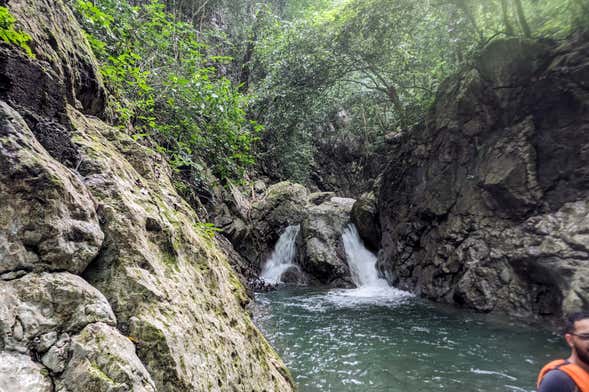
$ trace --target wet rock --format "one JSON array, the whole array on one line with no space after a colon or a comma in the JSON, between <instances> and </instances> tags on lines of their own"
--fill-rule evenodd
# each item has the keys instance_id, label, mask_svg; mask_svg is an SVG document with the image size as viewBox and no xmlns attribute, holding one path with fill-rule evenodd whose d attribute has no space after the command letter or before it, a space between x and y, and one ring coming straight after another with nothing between
<instances>
[{"instance_id":1,"label":"wet rock","mask_svg":"<svg viewBox=\"0 0 589 392\"><path fill-rule=\"evenodd\" d=\"M293 265L284 271L281 277L282 282L287 285L308 285L309 280L305 273L301 269L298 265Z\"/></svg>"},{"instance_id":2,"label":"wet rock","mask_svg":"<svg viewBox=\"0 0 589 392\"><path fill-rule=\"evenodd\" d=\"M358 230L360 236L365 243L371 250L376 251L380 248L380 239L381 235L376 200L375 196L373 192L369 192L361 195L354 204L351 213L351 219Z\"/></svg>"},{"instance_id":3,"label":"wet rock","mask_svg":"<svg viewBox=\"0 0 589 392\"><path fill-rule=\"evenodd\" d=\"M587 200L589 193L589 116L586 108L589 101L589 94L582 86L587 82L589 63L587 37L580 34L557 48L541 43L520 39L496 40L482 52L476 66L465 70L442 84L437 101L425 123L391 141L390 163L384 174L378 200L383 249L377 266L396 286L415 291L435 300L459 304L481 311L499 311L527 317L537 315L556 317L577 310L586 309L589 302L588 270L589 266L589 239L585 234L588 219Z\"/></svg>"},{"instance_id":4,"label":"wet rock","mask_svg":"<svg viewBox=\"0 0 589 392\"><path fill-rule=\"evenodd\" d=\"M320 283L328 285L337 280L349 282L349 286L353 286L350 275L349 268L346 262L342 239L342 234L345 227L350 221L350 212L355 200L346 198L332 197L330 200L319 205L308 205L305 218L301 226L302 246L298 262L302 269L318 280Z\"/></svg>"}]
</instances>

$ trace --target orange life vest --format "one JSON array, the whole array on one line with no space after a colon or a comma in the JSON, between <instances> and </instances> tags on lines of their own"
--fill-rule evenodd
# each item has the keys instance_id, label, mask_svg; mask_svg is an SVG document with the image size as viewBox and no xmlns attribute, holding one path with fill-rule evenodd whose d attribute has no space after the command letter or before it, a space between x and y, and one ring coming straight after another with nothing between
<instances>
[{"instance_id":1,"label":"orange life vest","mask_svg":"<svg viewBox=\"0 0 589 392\"><path fill-rule=\"evenodd\" d=\"M542 380L547 373L552 370L557 369L565 373L573 380L580 392L589 392L589 374L582 368L574 364L562 359L551 362L544 366L538 376L537 385L538 389Z\"/></svg>"}]
</instances>

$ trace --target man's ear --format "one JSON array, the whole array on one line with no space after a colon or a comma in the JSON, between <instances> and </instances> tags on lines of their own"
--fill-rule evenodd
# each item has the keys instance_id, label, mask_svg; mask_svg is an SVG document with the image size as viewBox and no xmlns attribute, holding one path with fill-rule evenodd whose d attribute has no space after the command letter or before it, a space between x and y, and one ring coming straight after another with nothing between
<instances>
[{"instance_id":1,"label":"man's ear","mask_svg":"<svg viewBox=\"0 0 589 392\"><path fill-rule=\"evenodd\" d=\"M566 341L569 346L569 347L573 348L573 335L568 333L567 332L564 336Z\"/></svg>"}]
</instances>

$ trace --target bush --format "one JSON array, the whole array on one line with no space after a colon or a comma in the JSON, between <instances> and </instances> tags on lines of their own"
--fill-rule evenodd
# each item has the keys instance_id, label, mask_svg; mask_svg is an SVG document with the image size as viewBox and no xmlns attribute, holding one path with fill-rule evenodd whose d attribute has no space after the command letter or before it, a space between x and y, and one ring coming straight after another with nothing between
<instances>
[{"instance_id":1,"label":"bush","mask_svg":"<svg viewBox=\"0 0 589 392\"><path fill-rule=\"evenodd\" d=\"M159 0L152 0L143 5L135 6L124 0L105 0L95 3L84 0L76 0L75 9L101 66L101 71L114 98L113 102L120 124L129 128L136 138L151 136L158 144L161 151L167 154L173 166L180 170L189 170L199 175L203 170L203 163L209 166L214 174L221 179L241 179L253 162L252 146L256 142L260 126L246 118L245 110L250 99L238 91L228 79L218 76L218 67L231 59L208 54L206 45L197 39L198 34L193 25L176 20Z\"/></svg>"}]
</instances>

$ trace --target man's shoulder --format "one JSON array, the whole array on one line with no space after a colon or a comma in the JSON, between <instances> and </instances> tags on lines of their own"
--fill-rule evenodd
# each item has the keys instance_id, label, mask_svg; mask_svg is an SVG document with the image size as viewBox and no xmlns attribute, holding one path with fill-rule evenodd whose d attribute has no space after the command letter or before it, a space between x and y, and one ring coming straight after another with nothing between
<instances>
[{"instance_id":1,"label":"man's shoulder","mask_svg":"<svg viewBox=\"0 0 589 392\"><path fill-rule=\"evenodd\" d=\"M540 385L538 392L577 392L578 390L573 380L564 372L558 369L554 369L546 373Z\"/></svg>"}]
</instances>

